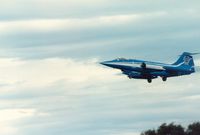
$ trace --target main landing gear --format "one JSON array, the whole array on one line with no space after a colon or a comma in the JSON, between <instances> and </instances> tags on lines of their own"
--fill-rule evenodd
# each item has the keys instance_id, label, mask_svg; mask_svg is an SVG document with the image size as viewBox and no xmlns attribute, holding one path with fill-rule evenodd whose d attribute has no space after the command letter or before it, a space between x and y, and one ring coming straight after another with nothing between
<instances>
[{"instance_id":1,"label":"main landing gear","mask_svg":"<svg viewBox=\"0 0 200 135\"><path fill-rule=\"evenodd\" d=\"M151 80L153 79L149 78L147 79L148 83L151 83L153 81ZM164 82L167 81L167 77L162 77L162 79Z\"/></svg>"},{"instance_id":2,"label":"main landing gear","mask_svg":"<svg viewBox=\"0 0 200 135\"><path fill-rule=\"evenodd\" d=\"M153 79L149 78L147 79L148 83L151 83L153 81L151 80Z\"/></svg>"},{"instance_id":3,"label":"main landing gear","mask_svg":"<svg viewBox=\"0 0 200 135\"><path fill-rule=\"evenodd\" d=\"M163 81L167 81L167 77L162 77L162 79Z\"/></svg>"}]
</instances>

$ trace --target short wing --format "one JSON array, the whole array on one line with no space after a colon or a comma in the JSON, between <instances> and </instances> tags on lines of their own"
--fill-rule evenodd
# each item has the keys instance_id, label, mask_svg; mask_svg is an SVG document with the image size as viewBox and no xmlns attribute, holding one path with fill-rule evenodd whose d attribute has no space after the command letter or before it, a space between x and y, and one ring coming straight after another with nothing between
<instances>
[{"instance_id":1,"label":"short wing","mask_svg":"<svg viewBox=\"0 0 200 135\"><path fill-rule=\"evenodd\" d=\"M158 75L155 75L151 74L155 72L145 72L145 70L141 72L132 71L126 70L127 71L122 71L122 73L126 75L130 78L141 79L148 79L149 78L153 79L158 77Z\"/></svg>"}]
</instances>

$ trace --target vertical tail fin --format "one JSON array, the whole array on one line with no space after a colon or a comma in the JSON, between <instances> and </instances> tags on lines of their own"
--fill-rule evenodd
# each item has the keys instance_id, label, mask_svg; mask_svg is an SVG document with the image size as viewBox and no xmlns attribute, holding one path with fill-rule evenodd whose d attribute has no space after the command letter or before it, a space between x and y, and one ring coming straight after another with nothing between
<instances>
[{"instance_id":1,"label":"vertical tail fin","mask_svg":"<svg viewBox=\"0 0 200 135\"><path fill-rule=\"evenodd\" d=\"M194 62L192 54L193 55L197 54L195 53L184 52L180 57L173 65L175 65L179 67L182 67L189 70L195 71L194 66L195 65Z\"/></svg>"}]
</instances>

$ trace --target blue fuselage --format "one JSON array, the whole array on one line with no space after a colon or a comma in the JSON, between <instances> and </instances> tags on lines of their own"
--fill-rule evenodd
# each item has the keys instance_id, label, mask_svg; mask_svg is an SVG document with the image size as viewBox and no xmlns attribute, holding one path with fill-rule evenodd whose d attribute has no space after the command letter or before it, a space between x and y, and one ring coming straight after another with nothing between
<instances>
[{"instance_id":1,"label":"blue fuselage","mask_svg":"<svg viewBox=\"0 0 200 135\"><path fill-rule=\"evenodd\" d=\"M188 75L195 72L194 68L192 66L190 69L188 65L181 65L184 63L181 63L177 65L160 63L158 62L153 62L140 60L130 59L117 59L115 60L102 62L101 64L105 65L106 66L118 69L120 69L123 73L124 74L129 76L129 78L142 79L146 79L150 78L153 79L159 77L157 76L164 77L171 77L184 75Z\"/></svg>"}]
</instances>

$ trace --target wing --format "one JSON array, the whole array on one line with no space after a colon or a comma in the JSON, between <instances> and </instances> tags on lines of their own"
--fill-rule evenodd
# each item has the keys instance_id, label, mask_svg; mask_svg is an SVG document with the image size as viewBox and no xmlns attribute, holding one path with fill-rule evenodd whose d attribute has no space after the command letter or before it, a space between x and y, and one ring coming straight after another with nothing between
<instances>
[{"instance_id":1,"label":"wing","mask_svg":"<svg viewBox=\"0 0 200 135\"><path fill-rule=\"evenodd\" d=\"M142 79L146 79L150 78L153 79L158 77L159 76L167 76L168 74L161 64L151 63L149 61L147 65L145 62L140 62L142 63L137 63L137 66L132 66L132 67L128 69L128 68L124 70L122 69L121 69L123 74L127 75L130 78Z\"/></svg>"},{"instance_id":2,"label":"wing","mask_svg":"<svg viewBox=\"0 0 200 135\"><path fill-rule=\"evenodd\" d=\"M138 79L146 79L150 78L153 79L159 77L156 75L152 75L151 72L139 72L127 70L121 72L129 77L127 78L133 79L131 78Z\"/></svg>"}]
</instances>

